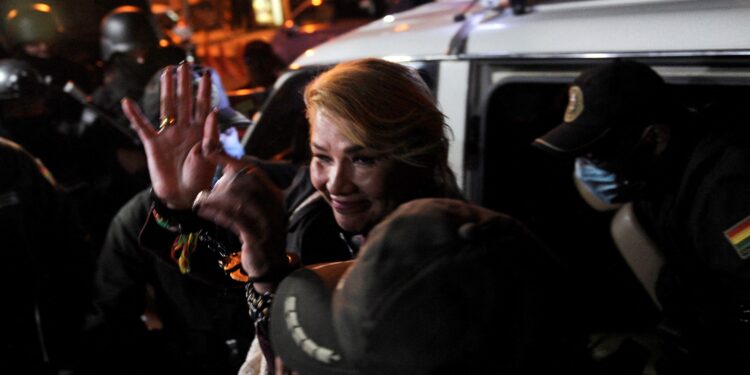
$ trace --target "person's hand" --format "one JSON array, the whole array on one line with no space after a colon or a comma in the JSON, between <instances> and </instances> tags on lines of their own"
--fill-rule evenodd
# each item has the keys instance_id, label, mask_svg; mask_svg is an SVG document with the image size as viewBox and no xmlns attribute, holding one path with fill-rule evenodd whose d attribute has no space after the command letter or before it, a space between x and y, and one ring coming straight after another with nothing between
<instances>
[{"instance_id":1,"label":"person's hand","mask_svg":"<svg viewBox=\"0 0 750 375\"><path fill-rule=\"evenodd\" d=\"M224 174L212 189L202 191L195 200L194 209L198 215L234 232L240 238L242 245L242 266L249 277L264 276L273 270L287 268L287 260L285 250L286 226L286 217L281 190L273 184L260 169L230 158L224 166Z\"/></svg>"},{"instance_id":2,"label":"person's hand","mask_svg":"<svg viewBox=\"0 0 750 375\"><path fill-rule=\"evenodd\" d=\"M201 139L203 135L203 129L216 129L216 112L211 110L211 77L204 74L199 85L195 111L193 104L193 75L189 64L181 64L177 69L178 76L176 90L174 77L175 71L174 66L167 67L161 78L161 93L160 97L161 123L157 131L132 100L127 98L122 101L123 111L140 137L146 152L150 177L154 192L169 208L182 209L189 208L198 192L209 187L216 167L216 159L205 158L201 151Z\"/></svg>"}]
</instances>

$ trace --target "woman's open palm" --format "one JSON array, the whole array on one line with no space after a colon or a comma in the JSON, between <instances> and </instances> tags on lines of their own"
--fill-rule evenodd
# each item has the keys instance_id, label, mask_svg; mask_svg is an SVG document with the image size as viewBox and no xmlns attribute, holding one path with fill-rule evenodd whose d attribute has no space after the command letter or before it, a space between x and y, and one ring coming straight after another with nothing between
<instances>
[{"instance_id":1,"label":"woman's open palm","mask_svg":"<svg viewBox=\"0 0 750 375\"><path fill-rule=\"evenodd\" d=\"M217 114L211 110L211 78L208 72L201 77L194 109L193 90L193 74L190 65L182 64L176 69L172 66L166 68L161 78L161 89L160 98L161 118L158 131L151 123L132 100L124 99L122 104L124 112L143 143L147 157L152 186L156 195L171 208L180 209L190 208L194 199L198 192L209 187L216 167L216 162L204 157L201 152L203 133L204 129L216 129ZM177 75L176 86L174 77L175 71Z\"/></svg>"}]
</instances>

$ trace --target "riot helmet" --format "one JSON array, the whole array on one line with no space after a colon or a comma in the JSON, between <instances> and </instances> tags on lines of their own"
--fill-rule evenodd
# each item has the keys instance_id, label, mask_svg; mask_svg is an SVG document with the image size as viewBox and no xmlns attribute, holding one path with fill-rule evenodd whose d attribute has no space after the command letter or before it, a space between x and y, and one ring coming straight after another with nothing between
<instances>
[{"instance_id":1,"label":"riot helmet","mask_svg":"<svg viewBox=\"0 0 750 375\"><path fill-rule=\"evenodd\" d=\"M114 9L107 14L103 19L101 25L101 47L102 59L106 61L110 60L115 53L128 53L140 49L148 50L158 47L159 43L157 32L150 18L150 15L142 9L131 5L125 5Z\"/></svg>"},{"instance_id":2,"label":"riot helmet","mask_svg":"<svg viewBox=\"0 0 750 375\"><path fill-rule=\"evenodd\" d=\"M36 69L28 63L22 60L14 59L2 59L0 62L0 101L12 100L24 97L34 97L44 92L46 85L42 77Z\"/></svg>"},{"instance_id":3,"label":"riot helmet","mask_svg":"<svg viewBox=\"0 0 750 375\"><path fill-rule=\"evenodd\" d=\"M62 27L52 12L52 8L48 5L43 3L34 3L12 8L5 16L6 25L9 41L13 46L17 46L25 44L45 42L50 43L54 41L62 30Z\"/></svg>"}]
</instances>

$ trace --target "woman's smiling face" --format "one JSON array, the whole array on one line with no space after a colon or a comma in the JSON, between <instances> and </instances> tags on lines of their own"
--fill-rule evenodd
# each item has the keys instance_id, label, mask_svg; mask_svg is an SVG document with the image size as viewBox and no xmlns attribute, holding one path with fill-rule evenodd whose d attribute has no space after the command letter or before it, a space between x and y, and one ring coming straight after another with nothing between
<instances>
[{"instance_id":1,"label":"woman's smiling face","mask_svg":"<svg viewBox=\"0 0 750 375\"><path fill-rule=\"evenodd\" d=\"M312 129L311 140L312 159L310 168L312 185L322 193L333 209L335 220L342 229L349 232L363 232L378 222L391 211L387 195L386 182L388 174L393 170L394 162L372 150L352 143L340 130L340 126L347 126L341 119L331 116L323 110L316 110L310 120Z\"/></svg>"}]
</instances>

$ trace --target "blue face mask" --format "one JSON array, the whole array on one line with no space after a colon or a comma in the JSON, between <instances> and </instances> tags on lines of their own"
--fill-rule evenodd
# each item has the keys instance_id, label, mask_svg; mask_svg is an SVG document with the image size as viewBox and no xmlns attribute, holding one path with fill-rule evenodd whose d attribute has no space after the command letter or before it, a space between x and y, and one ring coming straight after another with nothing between
<instances>
[{"instance_id":1,"label":"blue face mask","mask_svg":"<svg viewBox=\"0 0 750 375\"><path fill-rule=\"evenodd\" d=\"M575 159L574 172L574 176L583 187L595 198L606 206L613 206L630 201L633 197L632 190L626 182L619 180L617 175L613 172L608 171L599 167L593 162L586 158L580 157Z\"/></svg>"}]
</instances>

